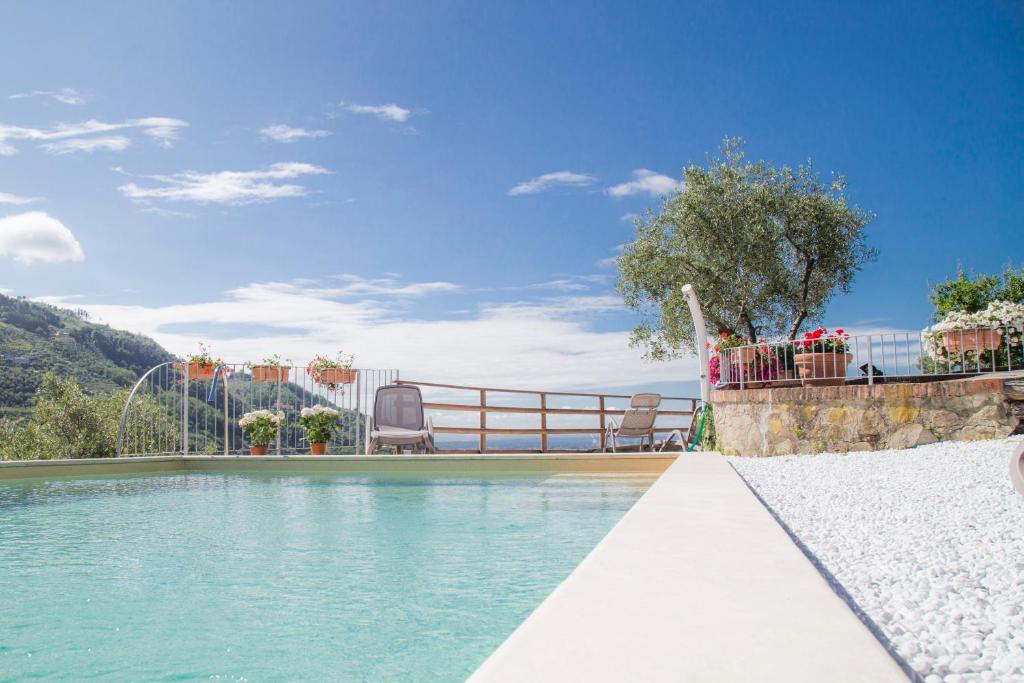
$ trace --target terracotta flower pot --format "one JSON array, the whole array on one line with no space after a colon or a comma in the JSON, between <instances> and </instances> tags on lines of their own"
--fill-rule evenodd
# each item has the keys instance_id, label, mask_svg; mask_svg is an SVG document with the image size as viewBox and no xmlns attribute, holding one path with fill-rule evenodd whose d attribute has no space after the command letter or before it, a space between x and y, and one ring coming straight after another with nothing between
<instances>
[{"instance_id":1,"label":"terracotta flower pot","mask_svg":"<svg viewBox=\"0 0 1024 683\"><path fill-rule=\"evenodd\" d=\"M973 329L942 331L943 345L949 353L957 353L963 351L990 350L998 348L1001 344L1001 338L1004 331L1000 328L979 328Z\"/></svg>"},{"instance_id":2,"label":"terracotta flower pot","mask_svg":"<svg viewBox=\"0 0 1024 683\"><path fill-rule=\"evenodd\" d=\"M846 375L846 369L852 360L852 354L847 353L815 352L813 353L799 353L794 356L794 365L798 370L801 378L808 379L843 379Z\"/></svg>"},{"instance_id":3,"label":"terracotta flower pot","mask_svg":"<svg viewBox=\"0 0 1024 683\"><path fill-rule=\"evenodd\" d=\"M321 384L338 385L351 384L355 382L357 373L356 369L346 368L327 368L320 371L318 382Z\"/></svg>"},{"instance_id":4,"label":"terracotta flower pot","mask_svg":"<svg viewBox=\"0 0 1024 683\"><path fill-rule=\"evenodd\" d=\"M187 367L188 377L189 381L194 381L198 380L207 381L212 380L214 374L215 366L212 364L200 366L198 362L190 362Z\"/></svg>"},{"instance_id":5,"label":"terracotta flower pot","mask_svg":"<svg viewBox=\"0 0 1024 683\"><path fill-rule=\"evenodd\" d=\"M262 455L267 455L268 449L268 445L252 445L250 449L250 454L255 456Z\"/></svg>"},{"instance_id":6,"label":"terracotta flower pot","mask_svg":"<svg viewBox=\"0 0 1024 683\"><path fill-rule=\"evenodd\" d=\"M740 363L745 364L753 363L757 355L757 349L754 347L737 347L735 353L735 357Z\"/></svg>"},{"instance_id":7,"label":"terracotta flower pot","mask_svg":"<svg viewBox=\"0 0 1024 683\"><path fill-rule=\"evenodd\" d=\"M315 442L310 444L311 454L314 455L323 455L326 453L326 449L327 445L326 442Z\"/></svg>"},{"instance_id":8,"label":"terracotta flower pot","mask_svg":"<svg viewBox=\"0 0 1024 683\"><path fill-rule=\"evenodd\" d=\"M281 382L283 383L288 381L289 373L289 368L269 365L259 365L251 367L252 375L253 382L270 382L274 383Z\"/></svg>"}]
</instances>

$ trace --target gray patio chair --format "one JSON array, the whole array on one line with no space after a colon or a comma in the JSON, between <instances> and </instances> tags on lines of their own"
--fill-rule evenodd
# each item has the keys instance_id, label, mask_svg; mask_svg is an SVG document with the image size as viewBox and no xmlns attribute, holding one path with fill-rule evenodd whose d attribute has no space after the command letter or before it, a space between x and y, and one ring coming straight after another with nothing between
<instances>
[{"instance_id":1,"label":"gray patio chair","mask_svg":"<svg viewBox=\"0 0 1024 683\"><path fill-rule=\"evenodd\" d=\"M647 440L648 447L653 447L653 429L661 399L661 395L656 393L640 393L632 396L629 407L624 413L621 422L617 422L614 418L609 418L606 428L606 447L610 444L612 452L617 452L618 440L623 437L640 439L639 449L644 450L644 440Z\"/></svg>"},{"instance_id":2,"label":"gray patio chair","mask_svg":"<svg viewBox=\"0 0 1024 683\"><path fill-rule=\"evenodd\" d=\"M432 421L424 415L422 396L419 388L414 386L394 384L379 387L375 394L373 415L368 417L366 433L366 454L373 454L382 446L389 445L395 447L400 454L406 446L427 453L435 452Z\"/></svg>"}]
</instances>

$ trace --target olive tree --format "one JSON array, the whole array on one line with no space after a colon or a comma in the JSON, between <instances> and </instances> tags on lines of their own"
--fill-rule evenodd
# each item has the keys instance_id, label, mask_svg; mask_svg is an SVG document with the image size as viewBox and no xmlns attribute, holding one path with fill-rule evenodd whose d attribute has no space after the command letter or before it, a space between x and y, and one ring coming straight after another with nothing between
<instances>
[{"instance_id":1,"label":"olive tree","mask_svg":"<svg viewBox=\"0 0 1024 683\"><path fill-rule=\"evenodd\" d=\"M687 304L681 292L682 284L693 283L698 291L706 321L713 333L732 332L752 340L764 337L795 338L803 326L818 320L835 291L848 292L857 272L877 254L866 243L864 229L871 215L851 204L841 175L824 185L810 163L793 168L745 160L742 140L726 138L719 157L708 159L706 169L692 164L683 171L683 189L666 199L659 211L645 214L636 220L636 236L618 259L618 288L628 306L644 316L632 336L633 343L645 347L649 358L660 359L674 356L685 348L694 349L694 331Z\"/></svg>"}]
</instances>

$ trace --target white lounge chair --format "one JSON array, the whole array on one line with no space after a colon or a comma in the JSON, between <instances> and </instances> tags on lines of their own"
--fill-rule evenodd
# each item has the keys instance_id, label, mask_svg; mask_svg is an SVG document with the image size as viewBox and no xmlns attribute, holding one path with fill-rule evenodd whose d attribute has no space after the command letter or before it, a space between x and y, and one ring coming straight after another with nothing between
<instances>
[{"instance_id":1,"label":"white lounge chair","mask_svg":"<svg viewBox=\"0 0 1024 683\"><path fill-rule=\"evenodd\" d=\"M399 454L406 446L422 452L434 453L435 449L432 421L424 415L422 396L419 388L414 386L393 384L383 386L377 389L375 395L373 415L367 418L366 454L374 454L381 446L388 445L393 446Z\"/></svg>"},{"instance_id":2,"label":"white lounge chair","mask_svg":"<svg viewBox=\"0 0 1024 683\"><path fill-rule=\"evenodd\" d=\"M613 453L617 452L618 440L623 437L640 439L639 449L643 451L645 438L649 448L653 448L653 429L661 399L661 395L656 393L639 393L631 397L629 409L625 411L620 424L613 418L609 418L606 428L606 450L609 445Z\"/></svg>"}]
</instances>

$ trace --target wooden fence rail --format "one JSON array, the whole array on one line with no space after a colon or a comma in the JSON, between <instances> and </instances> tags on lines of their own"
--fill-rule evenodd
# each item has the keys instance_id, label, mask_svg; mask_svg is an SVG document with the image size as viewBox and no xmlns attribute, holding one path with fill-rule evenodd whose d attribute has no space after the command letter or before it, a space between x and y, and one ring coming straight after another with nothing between
<instances>
[{"instance_id":1,"label":"wooden fence rail","mask_svg":"<svg viewBox=\"0 0 1024 683\"><path fill-rule=\"evenodd\" d=\"M551 391L538 391L457 385L415 381L402 379L399 384L429 388L462 391L473 397L474 403L424 402L425 410L474 412L478 414L478 427L471 427L434 424L434 432L440 434L478 435L478 448L476 452L484 453L488 451L487 435L539 436L541 452L572 452L564 450L549 450L549 435L599 434L600 451L606 449L607 417L625 414L625 408L607 408L606 399L631 399L630 395ZM492 413L539 415L541 425L537 428L525 427L495 427L487 425L487 416ZM488 394L511 394L535 396L538 400L538 407L496 405L488 401ZM595 416L597 424L591 427L548 427L548 417L559 415ZM548 397L564 397L596 399L597 408L548 408ZM658 410L658 416L692 417L700 399L689 397L665 397L662 401L684 401L689 403L689 410ZM653 431L657 433L670 433L676 430L685 431L689 424L674 424L670 426L655 426ZM530 450L515 450L501 449L501 452L534 452Z\"/></svg>"}]
</instances>

